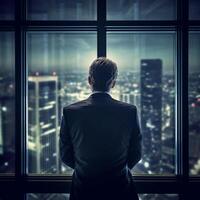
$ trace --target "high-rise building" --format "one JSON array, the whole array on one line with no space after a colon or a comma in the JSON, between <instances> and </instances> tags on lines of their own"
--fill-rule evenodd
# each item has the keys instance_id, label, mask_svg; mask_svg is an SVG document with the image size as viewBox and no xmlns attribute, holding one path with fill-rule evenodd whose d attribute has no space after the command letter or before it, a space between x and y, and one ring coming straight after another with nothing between
<instances>
[{"instance_id":1,"label":"high-rise building","mask_svg":"<svg viewBox=\"0 0 200 200\"><path fill-rule=\"evenodd\" d=\"M138 109L139 107L139 101L140 95L136 92L131 92L127 93L120 93L120 97L119 100L127 103L136 105Z\"/></svg>"},{"instance_id":2,"label":"high-rise building","mask_svg":"<svg viewBox=\"0 0 200 200\"><path fill-rule=\"evenodd\" d=\"M58 144L58 76L29 76L28 79L29 94L28 97L28 132L28 158L29 160L28 165L29 173L55 173L60 171L60 165L58 157L59 153Z\"/></svg>"},{"instance_id":3,"label":"high-rise building","mask_svg":"<svg viewBox=\"0 0 200 200\"><path fill-rule=\"evenodd\" d=\"M130 103L130 94L128 93L121 93L120 96L120 101L127 102L125 103Z\"/></svg>"},{"instance_id":4,"label":"high-rise building","mask_svg":"<svg viewBox=\"0 0 200 200\"><path fill-rule=\"evenodd\" d=\"M162 164L160 170L160 172L175 173L175 154L176 156L175 147L175 83L173 75L167 74L169 75L164 74L162 78L162 106Z\"/></svg>"},{"instance_id":5,"label":"high-rise building","mask_svg":"<svg viewBox=\"0 0 200 200\"><path fill-rule=\"evenodd\" d=\"M141 62L141 125L143 136L143 159L148 173L160 173L161 155L161 142L162 108L162 61L159 59L142 59Z\"/></svg>"}]
</instances>

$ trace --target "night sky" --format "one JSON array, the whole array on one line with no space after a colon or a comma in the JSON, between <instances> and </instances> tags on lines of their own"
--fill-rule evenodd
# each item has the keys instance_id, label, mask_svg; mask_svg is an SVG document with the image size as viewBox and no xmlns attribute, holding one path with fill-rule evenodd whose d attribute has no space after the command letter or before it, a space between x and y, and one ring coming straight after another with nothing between
<instances>
[{"instance_id":1,"label":"night sky","mask_svg":"<svg viewBox=\"0 0 200 200\"><path fill-rule=\"evenodd\" d=\"M89 65L97 57L97 36L95 32L91 33L84 32L78 33L73 32L67 33L34 32L34 33L29 32L27 35L27 62L29 71L59 71L75 69L79 69L87 70ZM164 73L173 73L176 66L176 32L130 32L108 33L107 38L107 56L117 62L119 69L132 69L135 71L139 71L140 60L145 58L160 59L163 61L163 67ZM133 1L125 0L116 1L112 0L108 0L107 7L107 19L116 20L165 20L172 20L176 18L175 0L148 0L142 1L137 0ZM28 18L33 19L37 19L41 16L41 20L56 19L67 19L71 16L74 20L82 18L92 20L96 19L96 1L92 0L78 0L74 1L68 0L50 0L49 3L43 3L46 1L32 0L28 0ZM8 71L13 71L14 67L14 33L0 33L0 73L4 73ZM190 37L189 50L190 72L199 71L200 36L197 31L196 33L191 33ZM14 0L0 0L0 19L7 20L13 19L14 15ZM196 0L190 0L190 19L198 19L200 16L200 1Z\"/></svg>"}]
</instances>

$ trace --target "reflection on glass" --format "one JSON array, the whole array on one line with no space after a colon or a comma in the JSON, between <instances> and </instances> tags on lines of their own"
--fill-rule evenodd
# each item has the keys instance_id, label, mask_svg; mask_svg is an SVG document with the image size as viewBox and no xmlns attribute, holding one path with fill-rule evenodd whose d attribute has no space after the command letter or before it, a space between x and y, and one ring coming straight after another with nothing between
<instances>
[{"instance_id":1,"label":"reflection on glass","mask_svg":"<svg viewBox=\"0 0 200 200\"><path fill-rule=\"evenodd\" d=\"M31 194L27 194L27 200L69 200L69 194L45 194L33 193L29 193ZM142 200L162 200L177 200L179 199L177 194L139 194L139 199Z\"/></svg>"},{"instance_id":2,"label":"reflection on glass","mask_svg":"<svg viewBox=\"0 0 200 200\"><path fill-rule=\"evenodd\" d=\"M200 20L200 1L198 0L189 0L189 19L192 20Z\"/></svg>"},{"instance_id":3,"label":"reflection on glass","mask_svg":"<svg viewBox=\"0 0 200 200\"><path fill-rule=\"evenodd\" d=\"M140 200L178 200L179 198L177 194L140 194L139 197Z\"/></svg>"},{"instance_id":4,"label":"reflection on glass","mask_svg":"<svg viewBox=\"0 0 200 200\"><path fill-rule=\"evenodd\" d=\"M47 0L49 1L42 0L44 1L38 0L28 0L27 3L27 16L29 20L96 20L97 7L96 4L97 0Z\"/></svg>"},{"instance_id":5,"label":"reflection on glass","mask_svg":"<svg viewBox=\"0 0 200 200\"><path fill-rule=\"evenodd\" d=\"M13 20L14 18L14 0L0 0L0 20Z\"/></svg>"},{"instance_id":6,"label":"reflection on glass","mask_svg":"<svg viewBox=\"0 0 200 200\"><path fill-rule=\"evenodd\" d=\"M119 1L113 0L107 0L107 19L110 20L172 20L176 19L176 0L167 0L163 1L155 0L137 0L131 1L123 0Z\"/></svg>"},{"instance_id":7,"label":"reflection on glass","mask_svg":"<svg viewBox=\"0 0 200 200\"><path fill-rule=\"evenodd\" d=\"M134 168L133 172L139 174L171 174L175 173L175 101L174 69L176 68L176 49L175 47L176 41L174 32L168 32L164 33L158 32L118 32L116 33L108 33L107 45L108 51L108 57L117 62L119 70L119 76L116 86L113 90L112 93L115 98L128 103L135 104L138 108L140 116L143 139L143 152L142 159Z\"/></svg>"},{"instance_id":8,"label":"reflection on glass","mask_svg":"<svg viewBox=\"0 0 200 200\"><path fill-rule=\"evenodd\" d=\"M71 168L63 165L59 158L58 137L60 121L62 114L62 108L67 105L83 99L89 96L90 92L89 86L87 83L88 68L90 64L97 55L96 51L97 47L96 34L95 32L61 32L57 33L53 32L28 32L27 45L28 77L28 173L64 173L71 174L72 172Z\"/></svg>"},{"instance_id":9,"label":"reflection on glass","mask_svg":"<svg viewBox=\"0 0 200 200\"><path fill-rule=\"evenodd\" d=\"M190 174L193 175L200 175L200 70L199 66L200 60L199 56L200 54L200 33L198 32L191 32L189 38L189 87L188 89L189 97L188 101L189 105L189 160Z\"/></svg>"},{"instance_id":10,"label":"reflection on glass","mask_svg":"<svg viewBox=\"0 0 200 200\"><path fill-rule=\"evenodd\" d=\"M15 64L14 55L14 33L8 32L0 32L0 173L14 173L15 161L15 136L14 132L15 122L15 97L14 76L15 75L14 68L14 62Z\"/></svg>"},{"instance_id":11,"label":"reflection on glass","mask_svg":"<svg viewBox=\"0 0 200 200\"><path fill-rule=\"evenodd\" d=\"M69 194L65 194L53 193L54 194L48 193L42 193L44 194L38 193L29 193L31 194L27 194L26 196L27 198L25 199L30 200L69 200Z\"/></svg>"}]
</instances>

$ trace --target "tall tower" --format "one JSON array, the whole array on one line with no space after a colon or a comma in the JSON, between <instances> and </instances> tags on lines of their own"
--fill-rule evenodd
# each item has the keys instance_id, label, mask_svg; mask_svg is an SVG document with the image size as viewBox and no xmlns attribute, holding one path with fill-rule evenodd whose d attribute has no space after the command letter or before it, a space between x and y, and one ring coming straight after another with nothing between
<instances>
[{"instance_id":1,"label":"tall tower","mask_svg":"<svg viewBox=\"0 0 200 200\"><path fill-rule=\"evenodd\" d=\"M161 161L161 142L162 108L162 61L159 59L142 59L141 62L141 124L143 136L143 159L149 173L159 173Z\"/></svg>"},{"instance_id":2,"label":"tall tower","mask_svg":"<svg viewBox=\"0 0 200 200\"><path fill-rule=\"evenodd\" d=\"M58 76L29 76L28 81L28 93L29 91L28 100L28 157L29 161L28 163L29 169L29 173L54 173L58 172L59 168L59 162L58 157L59 153L58 148Z\"/></svg>"}]
</instances>

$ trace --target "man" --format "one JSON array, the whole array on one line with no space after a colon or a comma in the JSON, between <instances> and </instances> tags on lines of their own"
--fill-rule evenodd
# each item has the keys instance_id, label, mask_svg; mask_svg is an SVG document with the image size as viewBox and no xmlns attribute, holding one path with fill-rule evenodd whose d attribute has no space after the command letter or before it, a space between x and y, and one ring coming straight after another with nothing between
<instances>
[{"instance_id":1,"label":"man","mask_svg":"<svg viewBox=\"0 0 200 200\"><path fill-rule=\"evenodd\" d=\"M136 106L113 99L108 92L115 86L118 71L116 63L104 57L100 57L93 61L89 69L89 75L88 80L92 93L88 98L70 105L63 108L63 113L60 132L60 153L62 161L68 166L74 169L70 194L70 200L95 200L99 199L106 200L130 200L139 199L134 189L132 178L130 171L141 158L141 135Z\"/></svg>"}]
</instances>

